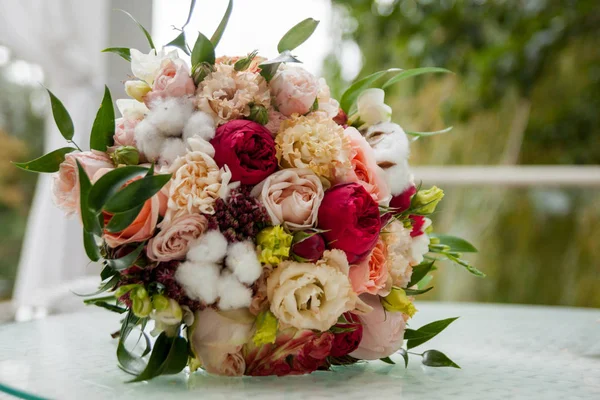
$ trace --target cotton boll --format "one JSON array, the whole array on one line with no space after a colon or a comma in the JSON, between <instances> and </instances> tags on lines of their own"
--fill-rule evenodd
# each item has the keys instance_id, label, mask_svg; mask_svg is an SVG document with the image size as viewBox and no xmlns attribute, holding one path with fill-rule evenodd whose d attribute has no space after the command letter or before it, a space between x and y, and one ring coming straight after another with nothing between
<instances>
[{"instance_id":1,"label":"cotton boll","mask_svg":"<svg viewBox=\"0 0 600 400\"><path fill-rule=\"evenodd\" d=\"M365 133L365 137L375 152L375 157L378 164L389 162L396 163L407 160L410 152L409 142L407 136L399 125L389 122L372 125Z\"/></svg>"},{"instance_id":2,"label":"cotton boll","mask_svg":"<svg viewBox=\"0 0 600 400\"><path fill-rule=\"evenodd\" d=\"M211 115L201 111L198 111L193 113L186 123L183 129L183 136L184 140L194 137L199 137L205 140L205 141L209 141L213 139L215 135L215 123Z\"/></svg>"},{"instance_id":3,"label":"cotton boll","mask_svg":"<svg viewBox=\"0 0 600 400\"><path fill-rule=\"evenodd\" d=\"M186 144L182 139L176 138L167 138L164 143L160 158L162 163L169 165L173 163L175 159L186 154L187 150Z\"/></svg>"},{"instance_id":4,"label":"cotton boll","mask_svg":"<svg viewBox=\"0 0 600 400\"><path fill-rule=\"evenodd\" d=\"M410 186L412 185L414 180L409 168L408 161L404 161L400 163L384 169L386 180L390 189L392 195L399 195Z\"/></svg>"},{"instance_id":5,"label":"cotton boll","mask_svg":"<svg viewBox=\"0 0 600 400\"><path fill-rule=\"evenodd\" d=\"M147 120L158 128L161 133L165 136L181 136L184 126L193 113L193 104L191 100L186 98L169 98L157 100L151 104L150 111L147 115Z\"/></svg>"},{"instance_id":6,"label":"cotton boll","mask_svg":"<svg viewBox=\"0 0 600 400\"><path fill-rule=\"evenodd\" d=\"M219 301L218 305L221 310L225 310L236 309L244 307L248 307L251 303L252 297L252 291L241 283L238 280L234 275L228 272L224 272L218 282L218 290Z\"/></svg>"},{"instance_id":7,"label":"cotton boll","mask_svg":"<svg viewBox=\"0 0 600 400\"><path fill-rule=\"evenodd\" d=\"M187 254L187 259L198 262L207 262L218 263L222 261L226 254L228 243L226 238L217 230L211 230L202 235L198 240L191 244Z\"/></svg>"},{"instance_id":8,"label":"cotton boll","mask_svg":"<svg viewBox=\"0 0 600 400\"><path fill-rule=\"evenodd\" d=\"M145 156L148 161L156 161L160 156L164 143L164 138L159 131L157 127L152 124L146 119L140 121L136 127L134 132L136 144L139 151Z\"/></svg>"},{"instance_id":9,"label":"cotton boll","mask_svg":"<svg viewBox=\"0 0 600 400\"><path fill-rule=\"evenodd\" d=\"M225 261L226 266L230 269L239 281L249 285L255 282L260 276L262 272L262 267L256 255L254 243L248 241L243 242L237 242L229 245L227 252L227 257Z\"/></svg>"},{"instance_id":10,"label":"cotton boll","mask_svg":"<svg viewBox=\"0 0 600 400\"><path fill-rule=\"evenodd\" d=\"M186 295L192 299L202 301L208 304L212 304L216 301L218 294L218 283L220 279L220 267L216 264L207 262L201 263L188 261L179 265L175 274L176 281L182 286L185 291Z\"/></svg>"}]
</instances>

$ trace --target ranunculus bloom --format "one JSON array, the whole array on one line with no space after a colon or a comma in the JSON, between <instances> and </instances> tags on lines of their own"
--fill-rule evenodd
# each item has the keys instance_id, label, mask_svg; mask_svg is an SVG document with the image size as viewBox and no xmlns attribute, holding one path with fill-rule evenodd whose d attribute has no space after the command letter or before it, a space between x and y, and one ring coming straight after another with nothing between
<instances>
[{"instance_id":1,"label":"ranunculus bloom","mask_svg":"<svg viewBox=\"0 0 600 400\"><path fill-rule=\"evenodd\" d=\"M377 164L375 157L374 151L362 135L354 127L349 127L345 129L344 133L350 140L352 148L350 158L352 167L341 180L343 182L356 182L361 184L373 198L377 202L382 205L387 205L391 197L390 190L386 181L385 173Z\"/></svg>"},{"instance_id":2,"label":"ranunculus bloom","mask_svg":"<svg viewBox=\"0 0 600 400\"><path fill-rule=\"evenodd\" d=\"M333 357L344 357L357 349L362 339L363 333L363 327L359 322L358 317L351 313L345 313L344 316L349 323L339 323L334 326L344 331L335 334L330 355Z\"/></svg>"},{"instance_id":3,"label":"ranunculus bloom","mask_svg":"<svg viewBox=\"0 0 600 400\"><path fill-rule=\"evenodd\" d=\"M231 171L233 181L239 181L243 184L257 184L275 171L277 167L277 160L274 140L268 130L256 122L244 120L233 120L217 128L215 137L211 142L215 150L215 161L220 167L227 165Z\"/></svg>"},{"instance_id":4,"label":"ranunculus bloom","mask_svg":"<svg viewBox=\"0 0 600 400\"><path fill-rule=\"evenodd\" d=\"M377 204L363 186L357 183L348 183L335 186L327 191L319 209L318 222L318 228L325 230L323 234L330 248L343 250L346 254L349 263L354 264L359 262L367 257L377 242L381 227L379 208Z\"/></svg>"},{"instance_id":5,"label":"ranunculus bloom","mask_svg":"<svg viewBox=\"0 0 600 400\"><path fill-rule=\"evenodd\" d=\"M406 326L405 318L402 313L385 311L380 302L379 296L365 294L360 297L364 302L373 308L371 312L357 316L363 327L363 336L358 348L353 352L349 355L359 359L374 360L387 357L399 350L403 344L404 333Z\"/></svg>"},{"instance_id":6,"label":"ranunculus bloom","mask_svg":"<svg viewBox=\"0 0 600 400\"><path fill-rule=\"evenodd\" d=\"M267 279L267 292L273 314L283 323L290 325L298 329L309 329L325 331L335 324L340 314L356 309L358 298L352 288L347 276L348 266L344 253L338 250L326 251L323 258L316 263L303 263L287 261L280 264Z\"/></svg>"},{"instance_id":7,"label":"ranunculus bloom","mask_svg":"<svg viewBox=\"0 0 600 400\"><path fill-rule=\"evenodd\" d=\"M149 106L155 99L170 97L182 97L194 95L196 89L187 64L181 59L167 59L162 60L160 68L152 86L152 91L146 94L143 101Z\"/></svg>"},{"instance_id":8,"label":"ranunculus bloom","mask_svg":"<svg viewBox=\"0 0 600 400\"><path fill-rule=\"evenodd\" d=\"M155 231L159 216L160 202L158 196L156 195L146 201L136 219L126 228L120 232L112 233L105 230L103 236L109 247L117 247L129 243L141 242L151 238ZM105 226L113 216L111 214L104 212ZM140 176L129 181L126 185L134 181L143 178Z\"/></svg>"},{"instance_id":9,"label":"ranunculus bloom","mask_svg":"<svg viewBox=\"0 0 600 400\"><path fill-rule=\"evenodd\" d=\"M290 116L295 113L300 114L305 114L310 111L317 97L319 87L317 79L311 74L303 68L287 66L281 67L270 82L270 87L271 93L274 98L274 102L281 113L287 116Z\"/></svg>"},{"instance_id":10,"label":"ranunculus bloom","mask_svg":"<svg viewBox=\"0 0 600 400\"><path fill-rule=\"evenodd\" d=\"M54 203L69 215L79 212L80 198L80 193L78 169L76 161L79 161L89 178L92 179L98 170L105 168L111 170L114 166L108 155L102 152L94 150L91 151L70 153L66 155L64 162L60 164L59 171L53 177L52 188Z\"/></svg>"},{"instance_id":11,"label":"ranunculus bloom","mask_svg":"<svg viewBox=\"0 0 600 400\"><path fill-rule=\"evenodd\" d=\"M189 248L190 243L201 236L208 229L208 221L206 217L200 214L185 214L167 224L163 224L159 233L148 242L147 253L149 259L155 261L167 261L184 259Z\"/></svg>"},{"instance_id":12,"label":"ranunculus bloom","mask_svg":"<svg viewBox=\"0 0 600 400\"><path fill-rule=\"evenodd\" d=\"M367 293L375 295L386 296L390 292L392 285L392 281L388 271L387 260L387 246L383 240L380 238L368 257L360 263L350 267L349 277L354 290L358 294Z\"/></svg>"},{"instance_id":13,"label":"ranunculus bloom","mask_svg":"<svg viewBox=\"0 0 600 400\"><path fill-rule=\"evenodd\" d=\"M245 345L243 353L246 363L246 375L258 376L278 375L276 376L307 374L316 370L324 364L331 351L333 340L333 334L329 332L316 333L310 330L298 330L289 328L278 332L275 343L257 346L251 341Z\"/></svg>"},{"instance_id":14,"label":"ranunculus bloom","mask_svg":"<svg viewBox=\"0 0 600 400\"><path fill-rule=\"evenodd\" d=\"M285 224L291 230L300 230L314 227L317 220L318 210L324 195L323 187L319 178L309 169L284 169L269 176L252 190L252 195L259 198L269 215L273 225Z\"/></svg>"},{"instance_id":15,"label":"ranunculus bloom","mask_svg":"<svg viewBox=\"0 0 600 400\"><path fill-rule=\"evenodd\" d=\"M242 346L251 339L254 318L245 308L232 311L216 311L210 307L195 313L194 318L194 324L189 328L188 337L192 351L206 371L213 374L231 376L242 376L247 367L241 352Z\"/></svg>"}]
</instances>

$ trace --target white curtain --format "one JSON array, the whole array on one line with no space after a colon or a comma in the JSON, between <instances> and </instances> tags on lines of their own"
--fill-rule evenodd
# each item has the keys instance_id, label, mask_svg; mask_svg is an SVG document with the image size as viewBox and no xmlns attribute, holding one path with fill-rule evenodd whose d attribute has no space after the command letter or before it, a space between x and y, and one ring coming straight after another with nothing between
<instances>
[{"instance_id":1,"label":"white curtain","mask_svg":"<svg viewBox=\"0 0 600 400\"><path fill-rule=\"evenodd\" d=\"M107 55L99 51L107 46L109 5L109 0L82 1L78 0L3 0L0 4L0 41L14 52L16 57L41 65L45 74L45 84L63 103L72 117L76 131L74 140L83 150L88 148L89 133L102 96ZM90 264L83 249L81 223L75 218L68 219L52 202L50 194L51 178L48 174L41 174L29 217L27 232L24 242L13 299L16 306L56 307L57 298L63 310L78 301L62 294L81 286L74 283L86 275L97 275L99 266ZM46 152L66 145L49 112L45 137Z\"/></svg>"}]
</instances>

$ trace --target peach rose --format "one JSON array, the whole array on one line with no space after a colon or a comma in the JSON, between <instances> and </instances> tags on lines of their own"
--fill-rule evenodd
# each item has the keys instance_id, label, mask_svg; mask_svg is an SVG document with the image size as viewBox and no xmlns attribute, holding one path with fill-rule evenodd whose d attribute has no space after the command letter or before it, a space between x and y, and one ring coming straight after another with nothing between
<instances>
[{"instance_id":1,"label":"peach rose","mask_svg":"<svg viewBox=\"0 0 600 400\"><path fill-rule=\"evenodd\" d=\"M273 225L285 224L291 230L300 230L312 227L316 224L318 211L320 205L324 195L324 190L320 179L309 169L302 169L290 168L272 174L253 189L252 195L259 198L270 216Z\"/></svg>"},{"instance_id":2,"label":"peach rose","mask_svg":"<svg viewBox=\"0 0 600 400\"><path fill-rule=\"evenodd\" d=\"M364 137L353 127L349 127L344 130L344 134L350 139L351 145L351 151L350 158L352 167L341 180L342 183L353 182L360 183L371 195L376 202L383 205L387 205L391 198L390 190L386 181L385 174L382 168L378 166L375 157L374 151Z\"/></svg>"},{"instance_id":3,"label":"peach rose","mask_svg":"<svg viewBox=\"0 0 600 400\"><path fill-rule=\"evenodd\" d=\"M229 376L239 376L243 375L246 365L241 352L242 346L251 339L254 317L245 308L232 311L216 311L210 307L200 311L196 312L193 326L188 329L188 338L193 352L204 369L210 373Z\"/></svg>"},{"instance_id":4,"label":"peach rose","mask_svg":"<svg viewBox=\"0 0 600 400\"><path fill-rule=\"evenodd\" d=\"M303 115L307 113L311 110L319 91L319 84L317 80L314 76L304 69L299 67L283 67L278 71L270 82L271 93L278 109L283 115L290 116L295 113Z\"/></svg>"},{"instance_id":5,"label":"peach rose","mask_svg":"<svg viewBox=\"0 0 600 400\"><path fill-rule=\"evenodd\" d=\"M387 260L387 248L385 242L380 238L370 255L370 256L359 264L350 267L349 275L354 291L358 294L366 293L374 295L386 296L390 292L392 285L391 277L388 271Z\"/></svg>"},{"instance_id":6,"label":"peach rose","mask_svg":"<svg viewBox=\"0 0 600 400\"><path fill-rule=\"evenodd\" d=\"M404 333L406 325L404 314L397 312L393 312L385 311L380 302L379 296L364 294L359 298L374 309L371 312L357 316L363 326L363 336L358 348L349 355L359 359L374 360L387 357L399 350L403 344Z\"/></svg>"},{"instance_id":7,"label":"peach rose","mask_svg":"<svg viewBox=\"0 0 600 400\"><path fill-rule=\"evenodd\" d=\"M149 259L155 261L167 261L184 259L188 251L190 243L201 236L207 230L208 224L208 220L202 214L190 214L183 215L171 222L171 224L161 227L161 231L148 242L147 253Z\"/></svg>"},{"instance_id":8,"label":"peach rose","mask_svg":"<svg viewBox=\"0 0 600 400\"><path fill-rule=\"evenodd\" d=\"M149 108L153 100L171 97L182 97L194 95L196 88L187 65L182 59L173 59L167 58L161 61L161 66L156 78L153 83L152 87L152 91L145 95L144 101Z\"/></svg>"},{"instance_id":9,"label":"peach rose","mask_svg":"<svg viewBox=\"0 0 600 400\"><path fill-rule=\"evenodd\" d=\"M149 239L153 236L158 220L160 205L159 197L156 195L146 201L136 219L126 228L120 232L112 233L105 230L103 236L108 246L115 248L123 244L139 242ZM109 222L112 217L110 213L104 212L105 226ZM142 178L142 175L129 181L126 185L134 181Z\"/></svg>"},{"instance_id":10,"label":"peach rose","mask_svg":"<svg viewBox=\"0 0 600 400\"><path fill-rule=\"evenodd\" d=\"M135 128L142 119L134 119L120 118L115 120L116 128L115 126L114 143L115 146L136 146L135 137Z\"/></svg>"},{"instance_id":11,"label":"peach rose","mask_svg":"<svg viewBox=\"0 0 600 400\"><path fill-rule=\"evenodd\" d=\"M105 168L114 168L113 164L108 155L102 152L93 150L91 151L72 153L67 154L64 162L60 165L58 173L54 174L52 184L53 197L55 204L69 215L79 212L79 206L80 200L78 168L76 161L79 161L89 178L92 179L98 170Z\"/></svg>"}]
</instances>

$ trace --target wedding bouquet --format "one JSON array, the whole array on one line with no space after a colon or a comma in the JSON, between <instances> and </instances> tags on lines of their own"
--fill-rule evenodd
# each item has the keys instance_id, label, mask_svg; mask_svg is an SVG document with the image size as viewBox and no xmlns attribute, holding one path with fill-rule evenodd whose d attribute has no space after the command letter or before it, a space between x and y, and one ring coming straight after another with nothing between
<instances>
[{"instance_id":1,"label":"wedding bouquet","mask_svg":"<svg viewBox=\"0 0 600 400\"><path fill-rule=\"evenodd\" d=\"M430 218L444 194L438 187L424 188L414 182L408 166L409 138L444 132L406 132L391 120L391 108L384 103L384 89L407 78L424 73L448 71L438 68L392 69L375 73L353 83L338 101L331 97L327 83L298 66L292 51L309 38L319 22L309 18L296 25L279 41L277 58L265 59L255 51L240 57L214 56L231 11L232 3L211 39L200 33L193 47L189 49L183 28L174 40L158 51L147 31L142 27L152 49L147 54L129 48L108 48L130 62L134 79L124 82L129 98L115 101L122 116L116 120L110 93L107 88L90 134L90 151L83 151L73 140L74 126L62 103L49 91L54 120L69 145L18 167L31 171L53 173L54 203L82 221L85 250L91 260L104 264L100 289L84 301L124 315L121 329L112 336L118 339L117 356L120 367L140 381L199 367L210 373L225 375L285 375L309 373L369 359L394 363L390 356L400 354L408 364L408 350L427 342L456 318L433 322L419 328L406 328L417 311L413 298L432 289L427 286L438 259L449 259L477 275L483 274L461 258L461 253L477 251L466 241L450 236L433 234ZM418 354L425 365L459 367L440 351L429 350ZM154 343L145 331L153 326ZM137 329L139 345L131 347Z\"/></svg>"}]
</instances>

